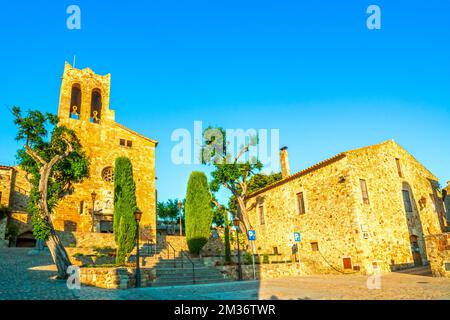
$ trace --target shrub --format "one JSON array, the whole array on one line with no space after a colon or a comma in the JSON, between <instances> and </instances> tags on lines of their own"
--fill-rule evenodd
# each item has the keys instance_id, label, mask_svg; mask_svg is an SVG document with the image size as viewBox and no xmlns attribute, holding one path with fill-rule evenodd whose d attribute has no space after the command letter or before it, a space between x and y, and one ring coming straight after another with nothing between
<instances>
[{"instance_id":1,"label":"shrub","mask_svg":"<svg viewBox=\"0 0 450 320\"><path fill-rule=\"evenodd\" d=\"M189 250L192 253L198 254L202 248L207 242L210 236L213 217L213 213L211 199L206 175L202 172L192 172L190 176L187 188L185 210L186 238Z\"/></svg>"},{"instance_id":2,"label":"shrub","mask_svg":"<svg viewBox=\"0 0 450 320\"><path fill-rule=\"evenodd\" d=\"M133 173L131 161L125 157L120 157L116 159L115 166L114 191L114 234L117 247L116 263L120 265L124 264L129 253L134 249L136 240L136 222L134 217L134 213L136 209L136 190L135 183L133 179Z\"/></svg>"}]
</instances>

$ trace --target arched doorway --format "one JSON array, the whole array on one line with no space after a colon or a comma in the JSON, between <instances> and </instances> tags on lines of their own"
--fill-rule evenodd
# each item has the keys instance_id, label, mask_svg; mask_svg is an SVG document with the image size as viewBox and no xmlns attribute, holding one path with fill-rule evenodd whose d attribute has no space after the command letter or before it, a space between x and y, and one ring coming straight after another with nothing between
<instances>
[{"instance_id":1,"label":"arched doorway","mask_svg":"<svg viewBox=\"0 0 450 320\"><path fill-rule=\"evenodd\" d=\"M418 236L414 235L411 235L410 238L411 247L414 263L415 266L422 266L422 259L418 242Z\"/></svg>"},{"instance_id":2,"label":"arched doorway","mask_svg":"<svg viewBox=\"0 0 450 320\"><path fill-rule=\"evenodd\" d=\"M16 241L16 247L35 247L36 245L36 240L32 232L33 231L27 231L17 236Z\"/></svg>"}]
</instances>

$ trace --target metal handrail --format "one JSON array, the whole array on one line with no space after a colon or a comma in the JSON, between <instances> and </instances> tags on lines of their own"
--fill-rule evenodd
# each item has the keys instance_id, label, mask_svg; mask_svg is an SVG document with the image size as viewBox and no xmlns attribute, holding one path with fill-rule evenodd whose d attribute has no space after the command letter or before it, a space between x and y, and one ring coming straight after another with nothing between
<instances>
[{"instance_id":1,"label":"metal handrail","mask_svg":"<svg viewBox=\"0 0 450 320\"><path fill-rule=\"evenodd\" d=\"M195 277L195 265L194 263L189 257L183 250L179 251L181 252L181 256L182 258L184 254L188 260L192 265L193 279L193 284L197 283L196 282ZM182 260L183 262L183 259Z\"/></svg>"},{"instance_id":2,"label":"metal handrail","mask_svg":"<svg viewBox=\"0 0 450 320\"><path fill-rule=\"evenodd\" d=\"M174 262L174 266L176 269L176 251L174 247L169 243L171 242L166 242L170 247L173 251L174 255L173 256L174 260L173 258ZM170 259L170 250L168 250L168 259Z\"/></svg>"}]
</instances>

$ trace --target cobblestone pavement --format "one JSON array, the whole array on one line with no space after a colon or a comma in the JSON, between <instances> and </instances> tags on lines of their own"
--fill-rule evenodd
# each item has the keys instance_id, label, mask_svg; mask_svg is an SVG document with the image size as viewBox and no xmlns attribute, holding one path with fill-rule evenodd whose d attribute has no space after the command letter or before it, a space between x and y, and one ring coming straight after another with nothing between
<instances>
[{"instance_id":1,"label":"cobblestone pavement","mask_svg":"<svg viewBox=\"0 0 450 320\"><path fill-rule=\"evenodd\" d=\"M316 299L450 299L450 279L395 273L381 275L381 289L367 289L367 276L351 275L307 276L303 277L237 282L191 286L145 288L125 290L109 290L82 286L81 290L74 293L66 287L65 281L51 279L55 274L54 267L51 263L51 258L48 254L34 255L28 255L29 249L0 249L0 300L13 299L65 300L70 299L119 299L161 300L184 299L240 299L244 300L263 299L291 299L295 300Z\"/></svg>"}]
</instances>

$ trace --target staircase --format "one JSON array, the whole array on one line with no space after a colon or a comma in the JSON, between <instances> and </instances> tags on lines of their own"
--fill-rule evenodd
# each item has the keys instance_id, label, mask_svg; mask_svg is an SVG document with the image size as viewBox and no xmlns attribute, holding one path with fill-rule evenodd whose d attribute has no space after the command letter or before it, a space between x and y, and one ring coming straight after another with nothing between
<instances>
[{"instance_id":1,"label":"staircase","mask_svg":"<svg viewBox=\"0 0 450 320\"><path fill-rule=\"evenodd\" d=\"M167 286L186 285L199 284L214 283L232 281L214 267L206 266L201 258L190 257L187 252L178 252L169 246L164 249L158 245L149 245L145 244L140 247L140 266L147 268L156 268L156 278L151 286ZM129 262L136 261L135 251L130 256Z\"/></svg>"},{"instance_id":2,"label":"staircase","mask_svg":"<svg viewBox=\"0 0 450 320\"><path fill-rule=\"evenodd\" d=\"M427 276L432 276L432 272L430 266L419 266L421 267L416 267L398 271L395 271L398 273L414 275Z\"/></svg>"}]
</instances>

